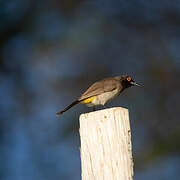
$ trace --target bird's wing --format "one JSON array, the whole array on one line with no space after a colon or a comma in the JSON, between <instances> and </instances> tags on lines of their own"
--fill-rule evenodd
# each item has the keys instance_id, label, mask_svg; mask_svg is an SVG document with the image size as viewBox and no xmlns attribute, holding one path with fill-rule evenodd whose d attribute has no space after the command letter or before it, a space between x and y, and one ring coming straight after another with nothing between
<instances>
[{"instance_id":1,"label":"bird's wing","mask_svg":"<svg viewBox=\"0 0 180 180\"><path fill-rule=\"evenodd\" d=\"M96 82L85 91L79 99L80 101L94 96L107 92L115 90L117 88L117 84L118 84L117 80L113 78L107 78L105 79L104 79L100 81Z\"/></svg>"}]
</instances>

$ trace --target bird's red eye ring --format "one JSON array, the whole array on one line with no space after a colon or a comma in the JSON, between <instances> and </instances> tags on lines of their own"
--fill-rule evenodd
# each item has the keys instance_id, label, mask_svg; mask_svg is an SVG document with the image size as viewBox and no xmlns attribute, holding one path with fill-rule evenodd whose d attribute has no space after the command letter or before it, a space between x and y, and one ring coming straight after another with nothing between
<instances>
[{"instance_id":1,"label":"bird's red eye ring","mask_svg":"<svg viewBox=\"0 0 180 180\"><path fill-rule=\"evenodd\" d=\"M126 80L130 82L132 79L131 77L127 77Z\"/></svg>"}]
</instances>

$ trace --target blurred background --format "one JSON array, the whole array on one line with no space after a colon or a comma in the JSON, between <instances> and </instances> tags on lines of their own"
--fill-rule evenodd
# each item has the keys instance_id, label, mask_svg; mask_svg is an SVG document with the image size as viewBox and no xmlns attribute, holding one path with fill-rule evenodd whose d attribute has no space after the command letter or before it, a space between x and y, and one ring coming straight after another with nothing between
<instances>
[{"instance_id":1,"label":"blurred background","mask_svg":"<svg viewBox=\"0 0 180 180\"><path fill-rule=\"evenodd\" d=\"M135 173L134 180L167 180L180 178L180 124L179 120L180 80L180 4L179 0L169 1L153 0L149 1L139 0L131 1L121 0L6 0L0 0L0 7L0 126L0 180L80 180L81 174L79 149L80 145L79 134L79 114L93 110L79 104L61 117L56 117L56 112L75 100L92 83L106 77L127 74L131 76L139 83L143 84L144 88L135 87L127 90L118 98L108 105L108 107L119 106L129 108L132 133L133 152Z\"/></svg>"}]
</instances>

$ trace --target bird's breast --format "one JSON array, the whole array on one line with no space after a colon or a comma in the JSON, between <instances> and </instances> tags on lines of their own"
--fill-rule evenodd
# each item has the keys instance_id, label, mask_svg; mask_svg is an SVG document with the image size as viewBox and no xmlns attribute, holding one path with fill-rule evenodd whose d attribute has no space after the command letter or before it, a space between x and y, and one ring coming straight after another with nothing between
<instances>
[{"instance_id":1,"label":"bird's breast","mask_svg":"<svg viewBox=\"0 0 180 180\"><path fill-rule=\"evenodd\" d=\"M118 89L116 89L110 92L106 92L96 96L94 96L93 100L89 103L86 105L91 106L104 105L109 101L116 97L116 95L117 97L119 93Z\"/></svg>"}]
</instances>

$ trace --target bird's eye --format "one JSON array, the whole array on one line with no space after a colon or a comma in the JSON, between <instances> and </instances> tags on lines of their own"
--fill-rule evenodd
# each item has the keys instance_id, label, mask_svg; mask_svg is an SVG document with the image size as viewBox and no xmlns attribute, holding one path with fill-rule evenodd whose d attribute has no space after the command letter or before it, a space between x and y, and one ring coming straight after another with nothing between
<instances>
[{"instance_id":1,"label":"bird's eye","mask_svg":"<svg viewBox=\"0 0 180 180\"><path fill-rule=\"evenodd\" d=\"M126 80L130 82L132 79L131 77L127 77Z\"/></svg>"}]
</instances>

